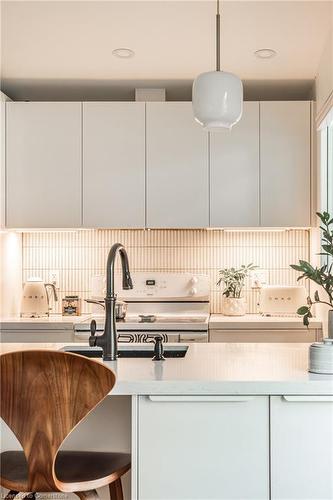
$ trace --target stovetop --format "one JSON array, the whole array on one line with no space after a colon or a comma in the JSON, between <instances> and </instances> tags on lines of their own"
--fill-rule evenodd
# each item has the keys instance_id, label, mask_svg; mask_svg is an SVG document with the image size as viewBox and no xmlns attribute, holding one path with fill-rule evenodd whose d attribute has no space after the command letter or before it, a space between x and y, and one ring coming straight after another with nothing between
<instances>
[{"instance_id":1,"label":"stovetop","mask_svg":"<svg viewBox=\"0 0 333 500\"><path fill-rule=\"evenodd\" d=\"M125 319L117 321L117 331L145 330L174 331L176 330L195 331L204 331L208 329L209 313L203 314L193 314L184 316L180 314L160 315L150 315L145 313L145 315L131 314L127 315ZM82 322L75 324L74 327L75 331L88 331L90 327L90 323L92 319L95 319L98 331L104 329L104 315L94 315Z\"/></svg>"}]
</instances>

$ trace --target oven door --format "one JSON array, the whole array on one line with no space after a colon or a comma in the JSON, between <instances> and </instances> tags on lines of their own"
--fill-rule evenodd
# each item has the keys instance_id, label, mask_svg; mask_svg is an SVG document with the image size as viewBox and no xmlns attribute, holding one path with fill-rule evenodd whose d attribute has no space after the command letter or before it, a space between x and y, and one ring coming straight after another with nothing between
<instances>
[{"instance_id":1,"label":"oven door","mask_svg":"<svg viewBox=\"0 0 333 500\"><path fill-rule=\"evenodd\" d=\"M155 336L162 336L163 343L176 343L183 342L181 343L200 342L208 342L208 331L161 331L157 330L135 331L118 331L118 343L149 343L154 342ZM75 330L75 341L78 342L87 341L90 335L90 331L79 331ZM101 330L96 334L102 334Z\"/></svg>"}]
</instances>

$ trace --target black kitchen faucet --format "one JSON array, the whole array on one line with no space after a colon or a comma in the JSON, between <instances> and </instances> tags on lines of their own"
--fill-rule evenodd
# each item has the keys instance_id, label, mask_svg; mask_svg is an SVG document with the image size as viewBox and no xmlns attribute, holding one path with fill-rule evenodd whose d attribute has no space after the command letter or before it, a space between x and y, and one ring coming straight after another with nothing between
<instances>
[{"instance_id":1,"label":"black kitchen faucet","mask_svg":"<svg viewBox=\"0 0 333 500\"><path fill-rule=\"evenodd\" d=\"M115 243L111 248L108 255L106 273L107 271L107 292L104 300L105 304L105 323L103 335L95 336L96 324L92 321L91 328L91 334L89 338L89 345L92 347L97 346L103 348L103 360L109 361L113 361L117 359L117 340L116 317L115 307L117 295L115 294L114 287L115 262L118 251L121 257L122 275L122 286L124 290L132 289L133 285L129 269L128 257L125 249L123 245L119 243Z\"/></svg>"}]
</instances>

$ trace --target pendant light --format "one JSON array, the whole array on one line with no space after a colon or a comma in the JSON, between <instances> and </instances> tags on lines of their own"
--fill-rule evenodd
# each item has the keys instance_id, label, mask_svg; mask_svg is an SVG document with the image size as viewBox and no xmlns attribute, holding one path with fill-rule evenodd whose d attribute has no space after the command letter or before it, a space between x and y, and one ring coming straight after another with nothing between
<instances>
[{"instance_id":1,"label":"pendant light","mask_svg":"<svg viewBox=\"0 0 333 500\"><path fill-rule=\"evenodd\" d=\"M216 27L216 71L205 72L201 74L194 80L192 94L192 103L195 120L202 125L205 129L226 128L231 129L240 119L242 115L243 101L243 87L242 82L236 75L226 72L220 70L220 21L219 0L217 0Z\"/></svg>"}]
</instances>

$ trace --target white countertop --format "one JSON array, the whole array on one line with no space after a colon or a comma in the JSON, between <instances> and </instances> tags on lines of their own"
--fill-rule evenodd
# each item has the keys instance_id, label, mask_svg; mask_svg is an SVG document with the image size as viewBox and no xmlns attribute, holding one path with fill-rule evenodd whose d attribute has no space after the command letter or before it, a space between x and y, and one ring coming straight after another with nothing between
<instances>
[{"instance_id":1,"label":"white countertop","mask_svg":"<svg viewBox=\"0 0 333 500\"><path fill-rule=\"evenodd\" d=\"M57 330L60 329L65 330L69 329L73 330L73 325L85 321L91 317L91 314L85 314L78 316L63 316L60 314L53 314L48 317L33 318L16 316L0 317L0 330L30 330L53 329Z\"/></svg>"},{"instance_id":2,"label":"white countertop","mask_svg":"<svg viewBox=\"0 0 333 500\"><path fill-rule=\"evenodd\" d=\"M225 316L221 314L211 314L209 321L209 329L258 329L305 329L302 323L302 319L295 317L268 317L257 314L249 314L237 317L233 316ZM73 325L81 323L84 325L89 322L92 317L100 318L104 321L104 315L84 314L80 316L65 316L53 314L49 317L37 318L5 317L0 318L0 329L4 330L23 329L29 330L36 329L73 329ZM322 322L314 317L310 323L310 328L318 329L322 328ZM153 326L147 323L148 328Z\"/></svg>"},{"instance_id":3,"label":"white countertop","mask_svg":"<svg viewBox=\"0 0 333 500\"><path fill-rule=\"evenodd\" d=\"M302 322L302 317L283 317L279 316L273 317L263 316L259 314L247 314L243 316L225 316L221 314L211 314L209 322L209 329L249 329L253 330L268 329L306 329ZM322 322L315 318L311 318L309 328L317 329L322 328Z\"/></svg>"},{"instance_id":4,"label":"white countertop","mask_svg":"<svg viewBox=\"0 0 333 500\"><path fill-rule=\"evenodd\" d=\"M246 343L236 344L190 343L186 358L170 359L159 362L154 362L149 359L128 359L122 358L115 362L106 362L117 374L117 383L112 393L120 395L151 394L195 394L199 395L212 394L242 394L281 395L285 394L333 395L333 375L322 375L312 374L307 371L308 363L308 352L309 344L250 344ZM31 349L59 349L66 344L19 344L12 343L1 345L1 352Z\"/></svg>"}]
</instances>

